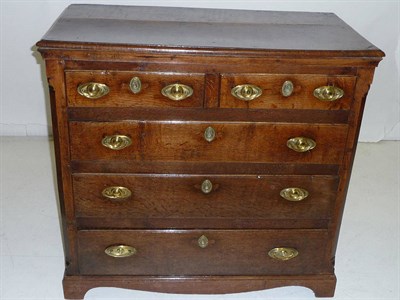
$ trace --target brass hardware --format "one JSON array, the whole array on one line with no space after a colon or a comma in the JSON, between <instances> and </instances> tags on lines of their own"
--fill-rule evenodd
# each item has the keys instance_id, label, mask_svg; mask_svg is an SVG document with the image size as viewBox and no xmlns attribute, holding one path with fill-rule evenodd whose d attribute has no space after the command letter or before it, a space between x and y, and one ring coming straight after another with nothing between
<instances>
[{"instance_id":1,"label":"brass hardware","mask_svg":"<svg viewBox=\"0 0 400 300\"><path fill-rule=\"evenodd\" d=\"M231 93L234 97L244 101L250 101L255 99L262 95L262 89L259 87L255 85L249 84L245 84L241 85L238 85L233 88L232 87Z\"/></svg>"},{"instance_id":2,"label":"brass hardware","mask_svg":"<svg viewBox=\"0 0 400 300\"><path fill-rule=\"evenodd\" d=\"M198 245L199 247L204 249L205 248L208 246L208 242L209 242L207 237L204 235L202 235L198 240Z\"/></svg>"},{"instance_id":3,"label":"brass hardware","mask_svg":"<svg viewBox=\"0 0 400 300\"><path fill-rule=\"evenodd\" d=\"M131 192L128 188L120 186L111 186L106 188L102 191L102 195L107 198L109 199L116 200L123 200L128 198L131 196Z\"/></svg>"},{"instance_id":4,"label":"brass hardware","mask_svg":"<svg viewBox=\"0 0 400 300\"><path fill-rule=\"evenodd\" d=\"M209 128L208 126L204 132L204 137L206 141L211 142L215 139L216 133L214 128L210 126Z\"/></svg>"},{"instance_id":5,"label":"brass hardware","mask_svg":"<svg viewBox=\"0 0 400 300\"><path fill-rule=\"evenodd\" d=\"M269 251L268 254L270 257L279 260L284 261L292 259L298 256L299 252L295 249L294 248L278 247L279 248L274 248Z\"/></svg>"},{"instance_id":6,"label":"brass hardware","mask_svg":"<svg viewBox=\"0 0 400 300\"><path fill-rule=\"evenodd\" d=\"M189 97L193 94L193 89L189 86L182 84L178 83L174 83L164 87L161 91L162 95L170 99L175 101L179 101L185 99Z\"/></svg>"},{"instance_id":7,"label":"brass hardware","mask_svg":"<svg viewBox=\"0 0 400 300\"><path fill-rule=\"evenodd\" d=\"M305 137L296 137L289 139L287 142L287 147L297 152L305 152L313 149L316 147L316 143L313 139Z\"/></svg>"},{"instance_id":8,"label":"brass hardware","mask_svg":"<svg viewBox=\"0 0 400 300\"><path fill-rule=\"evenodd\" d=\"M129 86L131 91L135 94L139 93L141 90L141 81L139 77L133 77L130 81L130 82Z\"/></svg>"},{"instance_id":9,"label":"brass hardware","mask_svg":"<svg viewBox=\"0 0 400 300\"><path fill-rule=\"evenodd\" d=\"M131 139L127 136L123 135L113 135L111 136L107 136L102 139L102 145L110 149L115 150L120 150L125 148L132 144L132 143Z\"/></svg>"},{"instance_id":10,"label":"brass hardware","mask_svg":"<svg viewBox=\"0 0 400 300\"><path fill-rule=\"evenodd\" d=\"M280 196L283 198L289 201L300 201L305 199L309 194L307 190L300 188L294 187L290 187L282 190L281 189Z\"/></svg>"},{"instance_id":11,"label":"brass hardware","mask_svg":"<svg viewBox=\"0 0 400 300\"><path fill-rule=\"evenodd\" d=\"M207 179L203 181L201 185L201 191L205 194L209 194L212 190L213 186L211 181Z\"/></svg>"},{"instance_id":12,"label":"brass hardware","mask_svg":"<svg viewBox=\"0 0 400 300\"><path fill-rule=\"evenodd\" d=\"M89 82L89 83L80 84L77 89L78 93L83 96L90 99L96 99L104 96L109 93L109 87L105 84L93 82Z\"/></svg>"},{"instance_id":13,"label":"brass hardware","mask_svg":"<svg viewBox=\"0 0 400 300\"><path fill-rule=\"evenodd\" d=\"M110 246L105 249L105 253L110 256L116 258L123 258L131 256L137 253L137 250L134 248L130 246L124 245L113 245L111 246Z\"/></svg>"},{"instance_id":14,"label":"brass hardware","mask_svg":"<svg viewBox=\"0 0 400 300\"><path fill-rule=\"evenodd\" d=\"M289 97L293 92L294 86L292 81L285 81L282 86L281 91L282 95L285 97Z\"/></svg>"},{"instance_id":15,"label":"brass hardware","mask_svg":"<svg viewBox=\"0 0 400 300\"><path fill-rule=\"evenodd\" d=\"M318 99L322 101L334 101L339 99L343 97L344 93L345 92L341 89L337 87L333 86L323 86L316 88L313 93L314 96Z\"/></svg>"}]
</instances>

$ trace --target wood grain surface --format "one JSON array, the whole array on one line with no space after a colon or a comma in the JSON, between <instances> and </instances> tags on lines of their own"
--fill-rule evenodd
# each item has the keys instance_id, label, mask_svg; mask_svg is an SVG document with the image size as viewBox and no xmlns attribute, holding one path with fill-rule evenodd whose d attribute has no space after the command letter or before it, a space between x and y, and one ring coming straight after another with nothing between
<instances>
[{"instance_id":1,"label":"wood grain surface","mask_svg":"<svg viewBox=\"0 0 400 300\"><path fill-rule=\"evenodd\" d=\"M60 206L66 266L63 283L65 298L81 299L89 288L105 286L174 293L231 293L294 285L308 286L320 297L333 296L336 282L333 268L338 237L365 101L376 68L384 53L362 37L334 14L326 13L251 11L240 10L88 5L70 5L36 46L45 60L50 92ZM177 82L191 86L195 92L187 100L174 102L162 96L160 91L166 85ZM77 87L84 82L99 82L109 85L110 94L95 100L86 99L77 93ZM243 102L231 96L231 89L238 84L255 84L262 89L262 96L250 102ZM344 89L344 98L333 102L321 102L312 95L314 89L323 85L333 85ZM115 202L104 198L100 192L109 185L127 186L133 195L124 201ZM130 137L132 145L120 151L111 150L101 145L103 137L120 133ZM297 136L312 138L317 144L316 149L303 153L294 152L286 146L287 139ZM125 259L111 258L103 252L107 246L126 243L138 249L136 255ZM279 197L279 191L289 185L307 189L311 195L301 202L289 202ZM272 247L293 247L299 250L299 256L289 261L274 261L267 254ZM140 93L134 95L128 88L132 76L139 76L143 84ZM286 79L294 82L294 93L288 97L281 97L281 87ZM206 178L213 182L213 191L205 196L199 186ZM204 139L204 130L211 125L217 133L210 143ZM202 250L198 245L198 237L207 235L210 244Z\"/></svg>"},{"instance_id":2,"label":"wood grain surface","mask_svg":"<svg viewBox=\"0 0 400 300\"><path fill-rule=\"evenodd\" d=\"M66 72L67 97L69 105L75 107L174 107L203 107L205 75L201 74L186 73L182 74L172 73L126 72L105 70L101 71ZM77 87L82 83L94 82L106 84L109 88L110 92L106 95L97 99L89 99L78 94ZM162 95L161 90L168 85L177 83L187 85L193 89L193 95L181 101L174 101ZM134 94L129 87L130 80L134 77L140 78L142 87L140 93Z\"/></svg>"},{"instance_id":3,"label":"wood grain surface","mask_svg":"<svg viewBox=\"0 0 400 300\"><path fill-rule=\"evenodd\" d=\"M71 150L71 160L126 160L124 159L159 161L183 161L234 162L279 162L286 163L293 162L304 163L337 164L341 161L344 151L344 144L346 140L347 126L343 125L305 124L232 123L200 122L128 122L95 123L91 122L70 122ZM102 146L101 142L104 137L115 134L128 135L132 140L132 145L119 151L115 151ZM300 136L304 136L316 140L317 146L312 150L301 153L289 149L286 144L288 139ZM204 139L204 132L209 125L213 127L216 133L215 141L209 142Z\"/></svg>"},{"instance_id":4,"label":"wood grain surface","mask_svg":"<svg viewBox=\"0 0 400 300\"><path fill-rule=\"evenodd\" d=\"M323 259L327 240L327 232L322 230L244 230L240 231L234 230L168 230L164 231L160 230L121 230L117 231L97 230L78 231L79 249L79 265L81 274L88 275L167 275L171 276L216 275L275 275L326 274L332 272L331 262ZM135 255L125 258L114 258L107 255L103 252L108 246L121 244L133 246L137 251ZM299 255L291 260L285 261L275 260L268 256L268 251L276 247L291 247L299 250ZM208 238L208 245L205 249L199 247L198 240L203 234Z\"/></svg>"},{"instance_id":5,"label":"wood grain surface","mask_svg":"<svg viewBox=\"0 0 400 300\"><path fill-rule=\"evenodd\" d=\"M284 74L280 75L272 74L222 74L221 86L220 107L225 108L273 109L292 109L337 110L346 110L350 109L353 97L353 91L356 77L350 76L330 76L302 74ZM262 96L250 101L245 101L235 98L231 93L231 89L236 85L250 84L258 86L262 91ZM340 99L331 102L327 101L322 101L316 98L313 93L316 88L327 85L338 87L344 91L344 96ZM282 86L285 81L290 81L294 84L293 92L289 97L282 96Z\"/></svg>"},{"instance_id":6,"label":"wood grain surface","mask_svg":"<svg viewBox=\"0 0 400 300\"><path fill-rule=\"evenodd\" d=\"M61 16L45 36L39 46L43 47L47 45L56 46L52 41L64 42L63 48L73 44L79 44L91 49L100 44L107 44L133 46L142 45L163 48L199 48L214 49L223 48L272 50L281 52L296 51L319 50L320 52L309 53L319 57L323 51L325 55L336 56L381 56L382 52L366 40L334 14L327 13L285 12L235 10L152 7L107 6L98 5L71 5Z\"/></svg>"},{"instance_id":7,"label":"wood grain surface","mask_svg":"<svg viewBox=\"0 0 400 300\"><path fill-rule=\"evenodd\" d=\"M157 218L175 219L184 218L192 218L219 219L223 218L242 219L274 219L278 222L289 219L329 219L334 201L338 182L338 178L333 176L289 176L255 175L141 175L75 174L73 180L76 217L136 218L146 219ZM132 196L123 200L111 200L102 196L102 190L110 186L122 186L127 188L132 192ZM283 188L298 187L309 191L309 196L300 202L289 201L282 198L279 193ZM201 190L201 185L204 180L210 180L213 188L209 194L204 194ZM104 227L112 227L114 222L104 223Z\"/></svg>"}]
</instances>

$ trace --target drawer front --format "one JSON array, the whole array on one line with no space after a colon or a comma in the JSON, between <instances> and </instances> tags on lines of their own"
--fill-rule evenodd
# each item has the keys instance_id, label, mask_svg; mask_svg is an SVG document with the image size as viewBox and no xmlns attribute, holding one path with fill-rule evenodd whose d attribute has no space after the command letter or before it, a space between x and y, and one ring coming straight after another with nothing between
<instances>
[{"instance_id":1,"label":"drawer front","mask_svg":"<svg viewBox=\"0 0 400 300\"><path fill-rule=\"evenodd\" d=\"M327 231L317 230L276 230L272 231L264 230L195 230L191 231L165 230L149 230L135 231L131 230L113 231L90 230L78 232L79 271L83 275L166 275L170 276L191 275L283 275L318 274L332 272L331 263L325 259L328 236ZM268 256L270 249L285 247L295 249L299 254L290 260L279 260ZM111 257L104 252L107 247L112 254L125 253L109 246L123 245L130 246L130 257Z\"/></svg>"},{"instance_id":2,"label":"drawer front","mask_svg":"<svg viewBox=\"0 0 400 300\"><path fill-rule=\"evenodd\" d=\"M270 74L221 74L221 86L220 107L225 108L275 109L306 109L329 110L349 110L351 106L356 77L352 76L333 76L319 75L297 74L284 74L280 75ZM325 86L333 86L339 88L343 91L343 96L337 100L331 101L323 101L314 96L314 90ZM252 100L238 98L232 95L232 88L243 85L250 85L257 86L246 90L248 95L257 96L256 89L258 87L261 94ZM246 93L246 91L239 88L239 93ZM286 96L281 93L284 88Z\"/></svg>"},{"instance_id":3,"label":"drawer front","mask_svg":"<svg viewBox=\"0 0 400 300\"><path fill-rule=\"evenodd\" d=\"M278 222L283 220L300 219L330 219L331 209L335 199L338 182L338 176L282 176L260 175L108 175L73 174L73 181L76 217L103 217L116 219L127 218L149 219L153 218L174 219L219 219L223 218L238 219L274 219Z\"/></svg>"},{"instance_id":4,"label":"drawer front","mask_svg":"<svg viewBox=\"0 0 400 300\"><path fill-rule=\"evenodd\" d=\"M347 125L301 124L240 123L194 122L189 123L179 122L122 122L108 123L70 122L71 156L73 160L143 160L166 161L198 161L221 162L288 162L334 164L340 164L343 154L347 131ZM298 152L286 146L289 139L303 137L315 141L315 149L303 152ZM103 140L118 135L128 136L131 144L120 150L113 150L101 145ZM208 131L211 126L213 134Z\"/></svg>"},{"instance_id":5,"label":"drawer front","mask_svg":"<svg viewBox=\"0 0 400 300\"><path fill-rule=\"evenodd\" d=\"M65 73L66 78L67 94L69 106L78 107L164 107L168 108L175 107L202 107L204 95L204 82L205 78L204 74L190 73L192 74L172 73L154 73L113 71L69 71ZM181 85L176 89L172 88L163 95L162 90L166 87L177 83ZM91 89L96 90L91 94L85 96L84 92ZM98 83L103 85L92 86L84 86L90 83ZM192 90L191 96L184 86ZM170 97L178 97L175 99L168 98L169 94L174 94ZM79 89L84 95L80 95ZM186 96L188 98L179 99ZM103 92L99 91L103 88Z\"/></svg>"}]
</instances>

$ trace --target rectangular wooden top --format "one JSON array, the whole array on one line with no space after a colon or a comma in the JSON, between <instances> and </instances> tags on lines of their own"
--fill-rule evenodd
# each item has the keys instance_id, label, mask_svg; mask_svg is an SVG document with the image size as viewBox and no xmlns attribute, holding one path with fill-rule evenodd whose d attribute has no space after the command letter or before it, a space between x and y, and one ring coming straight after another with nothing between
<instances>
[{"instance_id":1,"label":"rectangular wooden top","mask_svg":"<svg viewBox=\"0 0 400 300\"><path fill-rule=\"evenodd\" d=\"M140 47L201 50L223 49L284 52L293 51L321 52L326 50L335 56L343 57L347 56L360 57L381 57L385 54L365 39L343 21L334 14L328 13L256 11L243 10L184 8L129 6L99 5L71 5L62 14L43 38L37 45L42 48L67 48L94 49L100 45L135 48Z\"/></svg>"}]
</instances>

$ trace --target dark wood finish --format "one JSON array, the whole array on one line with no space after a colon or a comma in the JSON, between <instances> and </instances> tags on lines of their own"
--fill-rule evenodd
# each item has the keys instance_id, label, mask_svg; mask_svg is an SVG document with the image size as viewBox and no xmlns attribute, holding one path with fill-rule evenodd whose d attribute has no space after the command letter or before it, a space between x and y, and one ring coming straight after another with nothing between
<instances>
[{"instance_id":1,"label":"dark wood finish","mask_svg":"<svg viewBox=\"0 0 400 300\"><path fill-rule=\"evenodd\" d=\"M87 291L93 288L100 287L113 287L170 293L201 294L221 294L245 292L268 289L286 286L302 286L311 289L317 297L333 297L336 283L336 275L321 275L280 276L189 276L184 277L140 276L64 276L63 282L64 292L66 299L82 299Z\"/></svg>"},{"instance_id":2,"label":"dark wood finish","mask_svg":"<svg viewBox=\"0 0 400 300\"><path fill-rule=\"evenodd\" d=\"M204 83L205 79L204 74L198 74L188 73L184 74L166 73L126 72L105 70L103 71L85 71L81 72L77 71L70 72L66 72L66 76L67 94L69 106L74 107L172 107L202 107L204 95ZM109 94L97 99L89 99L78 94L77 88L81 83L94 82L106 84L110 90ZM180 83L189 86L193 89L193 95L183 100L179 101L171 100L161 94L161 90L166 86L175 83ZM142 87L140 93L134 94L129 87L130 80L134 77L140 78Z\"/></svg>"},{"instance_id":3,"label":"dark wood finish","mask_svg":"<svg viewBox=\"0 0 400 300\"><path fill-rule=\"evenodd\" d=\"M75 161L71 161L71 170L75 173L137 173L152 174L155 172L162 174L210 174L212 169L212 174L265 174L280 175L284 174L303 175L334 175L338 174L339 166L331 164L322 164L290 163L285 164L277 163L237 163L233 162L229 163L225 162L217 164L210 162L165 162L137 161L128 159L121 161L114 161L111 165L107 160Z\"/></svg>"},{"instance_id":4,"label":"dark wood finish","mask_svg":"<svg viewBox=\"0 0 400 300\"><path fill-rule=\"evenodd\" d=\"M220 107L225 108L239 108L262 109L299 109L332 110L349 110L353 96L353 91L356 77L350 76L329 76L301 74L285 74L281 75L271 74L222 74L221 85ZM252 84L262 88L262 95L251 101L245 101L235 98L231 93L231 89L236 86L243 84ZM312 95L315 88L330 85L336 86L344 90L344 96L340 99L331 102L319 100ZM288 80L292 81L294 87L292 95L287 97L283 96L281 92L283 83Z\"/></svg>"},{"instance_id":5,"label":"dark wood finish","mask_svg":"<svg viewBox=\"0 0 400 300\"><path fill-rule=\"evenodd\" d=\"M97 49L97 45L105 44L109 45L144 46L158 48L218 49L222 48L235 49L267 49L275 52L302 51L311 51L307 54L319 57L323 51L327 57L338 57L359 56L374 57L384 55L381 51L362 37L335 15L329 13L281 12L202 9L184 8L109 6L95 5L71 5L60 17L47 34L43 37L43 41L40 46L50 45L55 48L55 42L63 41L63 48L76 45L84 46L88 49Z\"/></svg>"},{"instance_id":6,"label":"dark wood finish","mask_svg":"<svg viewBox=\"0 0 400 300\"><path fill-rule=\"evenodd\" d=\"M322 176L231 175L112 175L100 175L78 174L73 177L75 211L76 217L136 218L147 219L158 218L163 219L196 218L217 219L221 218L254 219L274 219L278 222L288 219L330 219L331 208L335 198L338 181L338 177ZM109 186L122 186L131 190L132 196L123 200L111 200L102 196L102 190ZM279 194L281 190L288 187L299 187L307 190L310 194L307 198L299 202L285 200ZM201 190L201 183L207 179L213 183L213 190L208 194L204 194ZM113 224L104 223L104 227L113 226Z\"/></svg>"},{"instance_id":7,"label":"dark wood finish","mask_svg":"<svg viewBox=\"0 0 400 300\"><path fill-rule=\"evenodd\" d=\"M171 293L230 293L293 285L309 286L319 297L333 296L336 283L333 266L339 231L365 100L376 67L384 54L333 14L113 6L93 5L71 5L37 45L45 60L50 90L60 203L65 248L66 268L63 284L66 298L81 299L88 289L101 286L119 287ZM76 86L87 81L102 81L111 87L110 95L91 101L78 95ZM174 103L160 94L161 87L177 81L194 87L194 96ZM132 199L119 203L107 202L98 194L109 184L128 185L133 191ZM231 97L230 88L244 83L260 85L264 93L259 99L246 103ZM313 89L326 83L344 88L345 96L334 102L321 102L312 96ZM138 249L137 255L126 260L112 259L103 252L111 243L134 243ZM298 203L287 202L278 196L279 189L289 184L307 188L311 192L309 197ZM112 151L101 146L102 137L116 133L129 135L134 143L124 150ZM287 262L273 261L267 255L268 247L294 246L300 249L300 256ZM286 140L295 136L307 136L316 140L317 148L305 153L296 153L286 147ZM135 96L128 89L130 78L140 74L144 90ZM283 80L292 80L296 86L293 95L285 99L279 94ZM215 190L209 196L199 192L199 183L209 177L215 184ZM212 143L204 141L203 132L210 125L218 132ZM206 233L210 242L207 248L201 249L196 245L198 237Z\"/></svg>"},{"instance_id":8,"label":"dark wood finish","mask_svg":"<svg viewBox=\"0 0 400 300\"><path fill-rule=\"evenodd\" d=\"M371 57L357 57L358 52L345 52L350 56L346 57L335 56L336 52L328 53L325 51L284 51L262 50L232 49L192 49L188 48L182 51L182 49L163 47L163 48L120 45L98 45L96 51L91 51L83 46L93 46L90 44L81 44L81 46L75 46L72 44L61 42L51 42L42 40L36 44L45 59L56 59L62 57L76 60L91 61L96 61L92 69L101 62L116 63L124 62L126 64L136 60L140 62L145 59L149 62L174 63L171 70L182 69L182 66L175 66L175 64L184 63L188 63L192 66L187 69L196 67L203 68L205 63L211 64L206 69L228 73L243 67L251 65L251 69L247 67L246 73L252 71L256 72L269 73L273 72L280 73L304 73L303 67L311 68L322 67L331 67L335 70L342 69L345 73L349 73L349 68L362 67L376 67L382 58L381 56ZM342 74L332 70L327 74ZM219 70L222 65L226 65L226 67ZM257 59L257 64L253 64L255 59ZM319 54L319 58L314 56ZM216 67L212 66L215 62ZM267 69L264 67L268 65Z\"/></svg>"},{"instance_id":9,"label":"dark wood finish","mask_svg":"<svg viewBox=\"0 0 400 300\"><path fill-rule=\"evenodd\" d=\"M347 126L343 125L305 124L236 123L194 122L188 123L176 122L130 122L94 123L70 122L71 148L71 160L123 160L127 159L165 161L197 161L220 162L291 162L329 164L339 164L343 156L344 145L347 133ZM102 146L101 142L103 138L115 134L128 135L132 140L132 145L121 150L115 151ZM316 141L317 145L314 149L307 152L297 152L287 147L287 140L299 136L305 136ZM216 133L215 141L209 142L204 139L204 130L211 125Z\"/></svg>"},{"instance_id":10,"label":"dark wood finish","mask_svg":"<svg viewBox=\"0 0 400 300\"><path fill-rule=\"evenodd\" d=\"M80 273L84 275L152 275L176 276L211 275L297 275L324 274L331 273L333 267L331 263L323 259L327 242L327 231L321 230L200 230L179 231L175 230L144 230L121 230L117 232L110 230L86 230L78 232ZM122 258L116 258L106 255L104 251L108 246L121 244L134 247L138 252L133 256ZM299 250L299 255L287 261L279 261L268 256L268 251L276 247L291 247ZM208 237L208 246L204 248L199 247L198 240L202 235Z\"/></svg>"},{"instance_id":11,"label":"dark wood finish","mask_svg":"<svg viewBox=\"0 0 400 300\"><path fill-rule=\"evenodd\" d=\"M46 60L46 71L48 75L48 82L51 99L52 120L54 139L58 186L58 193L60 205L61 221L63 236L65 241L64 243L66 275L78 273L76 246L76 227L72 224L74 219L74 205L71 179L72 178L69 169L69 160L70 154L67 117L65 113L67 105L63 79L64 79L63 72L64 60Z\"/></svg>"},{"instance_id":12,"label":"dark wood finish","mask_svg":"<svg viewBox=\"0 0 400 300\"><path fill-rule=\"evenodd\" d=\"M203 73L209 75L213 75L219 78L221 73L266 73L266 71L271 74L316 74L338 76L357 76L357 68L352 65L345 64L345 60L336 58L328 61L324 60L313 59L314 64L310 64L310 60L297 56L293 53L294 58L287 58L284 60L279 60L258 55L256 59L259 63L254 64L255 56L243 57L239 55L243 52L236 51L236 55L224 56L212 55L212 54L197 56L195 59L185 51L175 55L167 60L164 54L156 54L148 53L145 55L132 50L130 54L132 58L129 62L124 60L129 54L114 53L117 57L114 59L104 60L103 56L94 61L84 57L80 51L74 50L70 54L80 58L79 60L73 60L65 61L65 70L78 71L83 71L114 70L136 72L163 72L167 73L171 72L182 73ZM367 65L365 60L363 65L373 66L370 60ZM52 53L57 53L57 49L52 49ZM68 49L63 51L68 54ZM106 53L101 54L107 57Z\"/></svg>"},{"instance_id":13,"label":"dark wood finish","mask_svg":"<svg viewBox=\"0 0 400 300\"><path fill-rule=\"evenodd\" d=\"M228 228L233 229L271 229L327 229L329 224L329 219L272 219L240 218L236 217L232 218L188 218L184 217L178 218L124 218L102 217L76 217L76 225L78 229L96 229L108 227L107 229L156 229L196 229L200 228L207 229L224 229Z\"/></svg>"},{"instance_id":14,"label":"dark wood finish","mask_svg":"<svg viewBox=\"0 0 400 300\"><path fill-rule=\"evenodd\" d=\"M366 69L360 68L358 72L358 80L355 92L355 100L352 108L354 112L349 121L350 125L346 147L348 150L345 155L339 171L341 176L341 180L338 191L337 199L335 203L334 214L335 215L330 225L331 229L330 247L331 251L327 255L331 257L334 257L336 250L344 207L348 188L351 176L351 172L356 152L357 142L360 130L363 112L365 103L374 74L374 69Z\"/></svg>"},{"instance_id":15,"label":"dark wood finish","mask_svg":"<svg viewBox=\"0 0 400 300\"><path fill-rule=\"evenodd\" d=\"M348 122L349 111L343 110L299 110L294 113L289 114L287 109L260 110L250 109L215 109L214 107L203 110L187 108L176 108L169 110L154 108L97 108L72 107L74 108L68 108L69 119L75 121L97 121L102 122L106 121L133 120L162 120L189 121L236 121L259 122L284 122L303 123L305 119L309 123L343 124ZM209 100L206 104L210 106L218 104L212 104ZM207 97L206 100L211 98Z\"/></svg>"}]
</instances>

